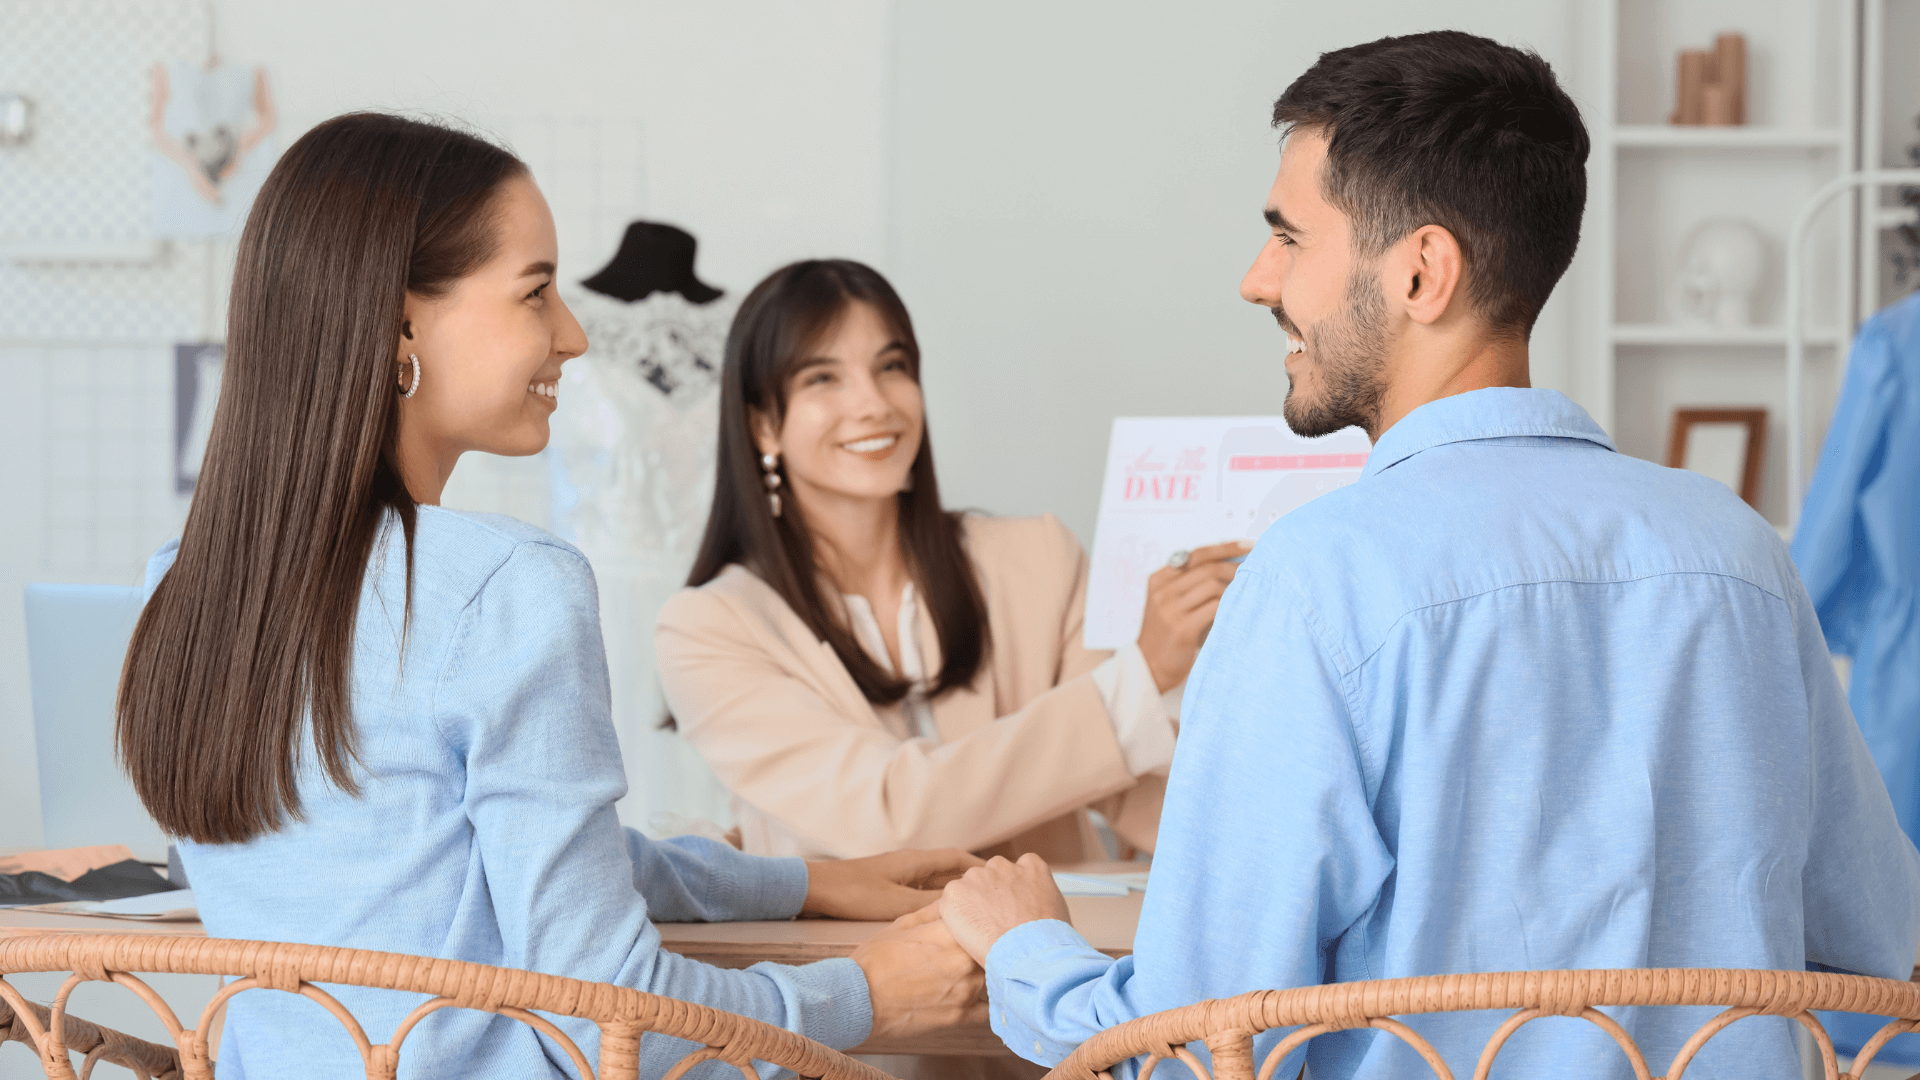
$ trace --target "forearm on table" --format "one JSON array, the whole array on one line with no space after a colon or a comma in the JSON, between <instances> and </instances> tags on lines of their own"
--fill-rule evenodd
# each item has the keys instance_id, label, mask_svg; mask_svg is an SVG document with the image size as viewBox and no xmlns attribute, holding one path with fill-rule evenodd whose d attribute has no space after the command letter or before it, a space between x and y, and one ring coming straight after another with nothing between
<instances>
[{"instance_id":1,"label":"forearm on table","mask_svg":"<svg viewBox=\"0 0 1920 1080\"><path fill-rule=\"evenodd\" d=\"M756 1019L794 1032L835 1049L846 1050L867 1040L872 1024L871 1000L864 975L854 960L842 958L796 967L762 963L740 971L716 968L661 949L639 989L658 996L699 1004ZM643 1041L640 1075L664 1076L679 1058L699 1047L692 1043L652 1036ZM771 1077L775 1071L762 1065L761 1074Z\"/></svg>"},{"instance_id":2,"label":"forearm on table","mask_svg":"<svg viewBox=\"0 0 1920 1080\"><path fill-rule=\"evenodd\" d=\"M785 919L799 914L807 894L808 876L805 864L798 858L770 858L743 854L726 844L703 837L683 836L655 842L628 828L625 835L634 866L635 887L646 900L651 919L662 922L707 922Z\"/></svg>"},{"instance_id":3,"label":"forearm on table","mask_svg":"<svg viewBox=\"0 0 1920 1080\"><path fill-rule=\"evenodd\" d=\"M988 953L986 966L991 1028L1016 1055L1052 1067L1089 1037L1135 1017L1122 990L1133 972L1131 958L1116 961L1091 947L1070 925L1053 919L1025 923L1004 934Z\"/></svg>"}]
</instances>

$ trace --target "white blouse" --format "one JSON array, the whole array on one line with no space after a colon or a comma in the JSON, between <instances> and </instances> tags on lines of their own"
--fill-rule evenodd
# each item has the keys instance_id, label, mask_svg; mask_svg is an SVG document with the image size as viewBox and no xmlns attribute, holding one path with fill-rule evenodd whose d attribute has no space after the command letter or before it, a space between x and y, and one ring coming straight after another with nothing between
<instances>
[{"instance_id":1,"label":"white blouse","mask_svg":"<svg viewBox=\"0 0 1920 1080\"><path fill-rule=\"evenodd\" d=\"M1157 689L1145 658L1135 643L1129 643L1089 673L1100 692L1128 768L1136 776L1166 773L1173 757L1177 719L1184 682L1162 694ZM911 581L902 590L897 626L903 671L894 670L878 621L867 598L857 595L842 596L854 635L868 654L884 671L907 679L911 685L899 708L916 735L936 743L940 740L928 696L930 680L919 634L917 597Z\"/></svg>"}]
</instances>

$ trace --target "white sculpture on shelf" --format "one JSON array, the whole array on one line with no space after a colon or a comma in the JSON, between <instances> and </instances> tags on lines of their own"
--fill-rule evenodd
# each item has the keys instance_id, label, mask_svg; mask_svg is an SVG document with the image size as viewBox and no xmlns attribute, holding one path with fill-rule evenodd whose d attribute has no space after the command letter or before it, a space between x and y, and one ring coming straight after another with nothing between
<instances>
[{"instance_id":1,"label":"white sculpture on shelf","mask_svg":"<svg viewBox=\"0 0 1920 1080\"><path fill-rule=\"evenodd\" d=\"M1765 241L1758 230L1746 222L1719 218L1696 226L1684 246L1670 299L1677 320L1730 328L1753 325L1753 300L1764 269Z\"/></svg>"}]
</instances>

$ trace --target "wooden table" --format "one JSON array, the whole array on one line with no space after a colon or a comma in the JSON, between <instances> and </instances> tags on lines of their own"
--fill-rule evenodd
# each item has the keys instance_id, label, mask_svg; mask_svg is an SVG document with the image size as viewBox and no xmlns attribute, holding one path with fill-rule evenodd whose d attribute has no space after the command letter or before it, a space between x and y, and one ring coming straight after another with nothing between
<instances>
[{"instance_id":1,"label":"wooden table","mask_svg":"<svg viewBox=\"0 0 1920 1080\"><path fill-rule=\"evenodd\" d=\"M887 923L809 919L758 922L657 924L667 950L719 967L744 968L763 961L797 965L850 955L854 948L882 930ZM62 933L170 935L205 937L206 931L200 922L159 923L42 913L0 908L0 938ZM1136 892L1124 897L1068 897L1073 924L1093 947L1113 957L1130 955L1144 894ZM986 1025L968 1025L930 1033L903 1043L869 1042L851 1052L878 1054L940 1054L982 1056L1013 1056ZM1087 872L1137 870L1139 864L1100 864L1069 868Z\"/></svg>"}]
</instances>

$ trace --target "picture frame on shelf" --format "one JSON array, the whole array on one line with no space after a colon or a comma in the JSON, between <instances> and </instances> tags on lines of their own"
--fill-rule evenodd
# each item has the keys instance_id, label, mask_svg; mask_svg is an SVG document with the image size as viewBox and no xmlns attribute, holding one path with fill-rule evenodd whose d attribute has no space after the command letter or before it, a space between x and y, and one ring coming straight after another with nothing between
<instances>
[{"instance_id":1,"label":"picture frame on shelf","mask_svg":"<svg viewBox=\"0 0 1920 1080\"><path fill-rule=\"evenodd\" d=\"M1764 407L1684 408L1674 410L1666 466L1697 472L1725 484L1758 511L1764 475L1768 430L1768 413Z\"/></svg>"}]
</instances>

